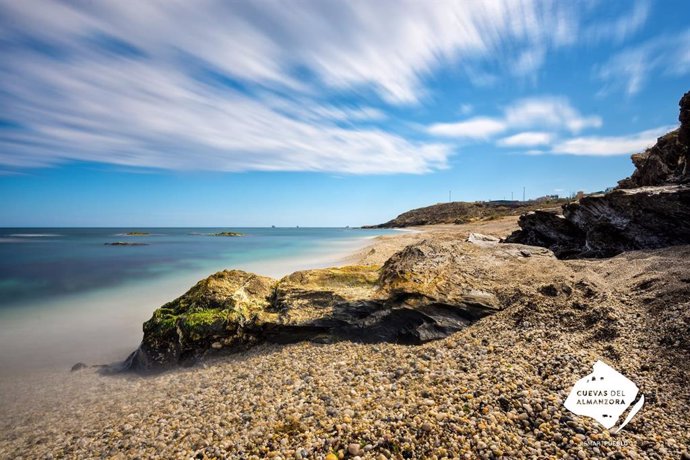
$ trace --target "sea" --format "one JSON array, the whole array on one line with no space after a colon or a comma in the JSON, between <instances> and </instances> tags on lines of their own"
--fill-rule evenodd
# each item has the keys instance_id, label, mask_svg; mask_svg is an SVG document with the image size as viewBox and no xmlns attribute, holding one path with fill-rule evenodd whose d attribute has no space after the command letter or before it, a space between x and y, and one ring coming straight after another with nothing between
<instances>
[{"instance_id":1,"label":"sea","mask_svg":"<svg viewBox=\"0 0 690 460\"><path fill-rule=\"evenodd\" d=\"M0 228L0 368L0 375L43 369L69 369L74 363L107 364L121 360L138 346L142 336L142 325L157 307L181 295L198 281L219 270L236 268L278 278L297 270L338 265L350 254L366 246L376 236L391 233L391 230L338 228L139 228ZM214 236L222 232L239 232L242 236Z\"/></svg>"}]
</instances>

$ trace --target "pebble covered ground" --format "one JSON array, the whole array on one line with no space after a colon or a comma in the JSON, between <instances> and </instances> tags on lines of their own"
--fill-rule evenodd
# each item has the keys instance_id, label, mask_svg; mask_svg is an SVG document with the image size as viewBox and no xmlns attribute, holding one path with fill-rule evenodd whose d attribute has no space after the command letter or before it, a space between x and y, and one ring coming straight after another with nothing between
<instances>
[{"instance_id":1,"label":"pebble covered ground","mask_svg":"<svg viewBox=\"0 0 690 460\"><path fill-rule=\"evenodd\" d=\"M600 295L600 306L571 305L563 289L544 289L541 298L525 299L447 338L420 346L342 342L330 344L263 345L246 352L208 361L202 365L149 377L100 375L92 368L72 372L0 379L0 457L19 459L64 458L134 458L325 459L440 459L589 458L690 459L690 391L686 342L665 330L684 311L668 310L661 322L657 311L643 301L671 291L651 292L646 278L639 292L630 291L625 277L616 271L627 266L648 270L650 261L632 258L615 261L576 261L571 266L603 283L609 277L619 285ZM613 435L592 419L576 416L562 406L573 384L591 371L592 364L601 358L639 386L647 401L641 412L618 434ZM667 250L656 262L655 274L677 258L674 276L682 289L690 247L681 251Z\"/></svg>"}]
</instances>

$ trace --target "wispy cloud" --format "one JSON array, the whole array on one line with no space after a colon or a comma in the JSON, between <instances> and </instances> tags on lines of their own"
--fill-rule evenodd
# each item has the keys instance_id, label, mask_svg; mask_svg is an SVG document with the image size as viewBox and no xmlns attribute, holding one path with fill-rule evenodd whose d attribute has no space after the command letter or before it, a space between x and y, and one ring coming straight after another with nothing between
<instances>
[{"instance_id":1,"label":"wispy cloud","mask_svg":"<svg viewBox=\"0 0 690 460\"><path fill-rule=\"evenodd\" d=\"M512 147L530 147L550 144L554 136L552 133L544 132L523 132L498 140L497 144L501 146Z\"/></svg>"},{"instance_id":2,"label":"wispy cloud","mask_svg":"<svg viewBox=\"0 0 690 460\"><path fill-rule=\"evenodd\" d=\"M658 137L674 128L673 126L665 126L624 136L590 136L573 138L565 140L554 145L551 150L551 153L559 154L599 156L626 155L642 151L655 143Z\"/></svg>"},{"instance_id":3,"label":"wispy cloud","mask_svg":"<svg viewBox=\"0 0 690 460\"><path fill-rule=\"evenodd\" d=\"M690 28L682 33L673 36L669 35L655 38L635 47L630 47L615 55L609 60L598 68L596 72L597 76L614 88L622 88L627 94L632 95L637 93L647 84L650 75L659 74L670 76L677 76L690 75Z\"/></svg>"},{"instance_id":4,"label":"wispy cloud","mask_svg":"<svg viewBox=\"0 0 690 460\"><path fill-rule=\"evenodd\" d=\"M638 0L634 4L632 9L620 16L611 20L594 23L585 28L583 35L585 39L591 42L611 41L619 43L638 32L647 21L651 8L649 0Z\"/></svg>"},{"instance_id":5,"label":"wispy cloud","mask_svg":"<svg viewBox=\"0 0 690 460\"><path fill-rule=\"evenodd\" d=\"M505 108L502 116L497 117L479 116L457 122L432 124L427 130L431 134L439 136L472 139L487 139L498 134L511 130L527 128L565 130L576 134L586 128L597 128L602 126L602 118L596 115L584 116L563 97L541 96L518 100ZM534 132L517 138L518 141L534 137ZM542 141L547 134L539 133ZM508 145L505 139L500 144Z\"/></svg>"},{"instance_id":6,"label":"wispy cloud","mask_svg":"<svg viewBox=\"0 0 690 460\"><path fill-rule=\"evenodd\" d=\"M464 121L452 123L439 123L431 125L428 129L429 134L448 137L475 139L486 139L496 134L504 131L508 127L503 120L486 117L476 117Z\"/></svg>"},{"instance_id":7,"label":"wispy cloud","mask_svg":"<svg viewBox=\"0 0 690 460\"><path fill-rule=\"evenodd\" d=\"M398 0L325 2L298 0L286 5L277 1L247 2L200 1L191 3L156 0L145 2L73 2L0 0L0 46L4 54L0 64L0 104L11 127L0 130L0 165L17 168L53 165L75 160L111 163L126 166L176 169L318 171L360 174L381 173L423 173L445 168L453 149L447 143L407 136L381 123L390 117L386 107L421 103L430 92L424 81L441 67L454 67L474 84L494 84L501 74L527 77L540 68L553 50L576 44L587 11L571 3L533 0L429 2ZM568 104L554 100L513 107L500 118L482 117L430 128L435 135L486 138L514 129L532 129L541 125L575 132L598 125L597 119L568 111Z\"/></svg>"}]
</instances>

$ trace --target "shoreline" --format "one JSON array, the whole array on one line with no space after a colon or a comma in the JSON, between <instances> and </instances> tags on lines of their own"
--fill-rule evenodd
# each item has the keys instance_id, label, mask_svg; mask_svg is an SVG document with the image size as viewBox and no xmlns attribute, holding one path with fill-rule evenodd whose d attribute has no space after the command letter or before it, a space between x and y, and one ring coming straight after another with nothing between
<instances>
[{"instance_id":1,"label":"shoreline","mask_svg":"<svg viewBox=\"0 0 690 460\"><path fill-rule=\"evenodd\" d=\"M14 374L49 373L69 370L77 361L92 364L109 364L123 360L139 345L142 335L142 325L157 308L183 294L199 281L216 272L226 269L238 269L278 279L295 271L346 265L350 256L366 247L379 236L361 236L321 245L302 255L259 258L252 261L229 265L223 264L181 272L157 278L130 282L124 286L110 287L53 299L7 306L0 311L0 348L14 352L0 355L0 376L10 376Z\"/></svg>"}]
</instances>

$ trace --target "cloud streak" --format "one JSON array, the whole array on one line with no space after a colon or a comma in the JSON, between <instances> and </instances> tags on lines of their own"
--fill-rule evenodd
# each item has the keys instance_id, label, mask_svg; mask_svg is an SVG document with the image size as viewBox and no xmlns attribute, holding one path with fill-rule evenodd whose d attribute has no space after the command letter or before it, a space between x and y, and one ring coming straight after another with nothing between
<instances>
[{"instance_id":1,"label":"cloud streak","mask_svg":"<svg viewBox=\"0 0 690 460\"><path fill-rule=\"evenodd\" d=\"M603 156L626 155L643 151L654 144L659 136L675 128L674 126L665 126L624 136L591 136L568 139L555 144L551 149L551 153L586 156Z\"/></svg>"},{"instance_id":2,"label":"cloud streak","mask_svg":"<svg viewBox=\"0 0 690 460\"><path fill-rule=\"evenodd\" d=\"M595 115L583 116L564 97L543 96L518 100L505 108L502 116L498 117L479 116L452 123L439 123L433 124L426 129L430 134L438 136L471 139L487 139L497 134L516 129L527 128L566 130L572 133L577 133L587 128L599 128L603 124L601 117ZM524 141L531 135L525 134L522 138L513 136L510 140L503 139L503 144L507 142ZM540 133L540 139L544 140L545 134ZM534 133L530 136L534 139Z\"/></svg>"},{"instance_id":3,"label":"cloud streak","mask_svg":"<svg viewBox=\"0 0 690 460\"><path fill-rule=\"evenodd\" d=\"M445 141L396 131L386 107L421 104L430 93L424 82L440 68L451 66L475 84L492 84L500 73L527 78L541 68L552 51L575 45L586 13L570 3L532 0L426 2L402 0L324 2L297 0L287 5L276 1L248 2L151 0L147 2L73 2L0 0L0 78L4 123L0 128L0 166L12 168L45 167L72 161L91 161L138 167L232 171L316 171L358 174L425 173L446 168L455 149ZM597 117L583 117L564 100L528 100L508 108L502 117L483 117L432 126L428 132L441 137L489 138L513 129L531 129L538 125L573 133L602 124ZM635 24L618 28L617 36L627 36L643 25L647 10L634 9Z\"/></svg>"},{"instance_id":4,"label":"cloud streak","mask_svg":"<svg viewBox=\"0 0 690 460\"><path fill-rule=\"evenodd\" d=\"M621 88L629 95L634 95L644 88L649 80L651 75L660 74L667 77L690 75L690 28L682 33L673 36L669 35L655 38L636 46L627 48L611 58L597 70L597 77L606 82L613 88Z\"/></svg>"}]
</instances>

